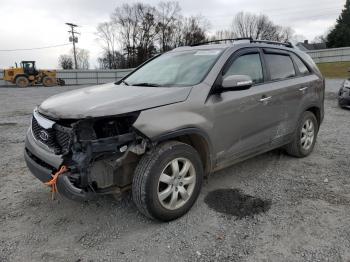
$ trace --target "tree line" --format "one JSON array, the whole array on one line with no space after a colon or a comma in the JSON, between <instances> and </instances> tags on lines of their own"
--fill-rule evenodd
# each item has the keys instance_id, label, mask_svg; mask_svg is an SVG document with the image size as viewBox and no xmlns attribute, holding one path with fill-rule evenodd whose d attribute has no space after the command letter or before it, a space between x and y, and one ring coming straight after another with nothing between
<instances>
[{"instance_id":1,"label":"tree line","mask_svg":"<svg viewBox=\"0 0 350 262\"><path fill-rule=\"evenodd\" d=\"M140 3L124 4L114 10L110 17L110 21L104 22L97 26L97 36L103 48L103 55L97 59L101 69L112 69L136 67L151 57L158 53L165 52L177 47L195 44L207 41L225 38L252 37L256 39L279 41L288 41L294 33L291 29L276 25L266 15L258 15L240 12L235 16L229 29L221 31L217 31L213 36L209 36L210 22L202 16L191 16L187 17L182 14L180 4L174 1L168 2L161 2L154 6L148 4Z\"/></svg>"},{"instance_id":2,"label":"tree line","mask_svg":"<svg viewBox=\"0 0 350 262\"><path fill-rule=\"evenodd\" d=\"M234 16L228 29L222 30L209 34L210 22L202 16L191 16L187 17L183 15L179 3L174 1L160 2L155 6L139 2L124 4L118 7L111 13L109 21L99 23L95 31L102 48L102 54L98 59L98 64L101 69L133 68L139 65L156 54L168 51L176 47L190 45L207 41L228 38L236 38L247 37L262 40L278 41L283 42L290 41L295 35L293 30L289 27L283 27L272 22L267 15L260 15L244 12L240 12ZM347 0L343 11L338 19L335 27L326 35L317 39L327 43L327 47L337 47L350 46L350 0ZM89 68L89 52L81 48L78 52L78 67L82 69ZM64 70L73 68L72 55L62 55L59 59L59 64Z\"/></svg>"}]
</instances>

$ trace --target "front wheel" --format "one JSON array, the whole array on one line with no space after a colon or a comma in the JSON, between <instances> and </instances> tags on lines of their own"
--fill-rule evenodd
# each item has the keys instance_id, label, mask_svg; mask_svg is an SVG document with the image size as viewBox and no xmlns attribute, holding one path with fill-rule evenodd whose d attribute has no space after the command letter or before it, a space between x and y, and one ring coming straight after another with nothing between
<instances>
[{"instance_id":1,"label":"front wheel","mask_svg":"<svg viewBox=\"0 0 350 262\"><path fill-rule=\"evenodd\" d=\"M50 87L55 85L56 83L55 79L48 76L45 76L42 81L43 85L46 87Z\"/></svg>"},{"instance_id":2,"label":"front wheel","mask_svg":"<svg viewBox=\"0 0 350 262\"><path fill-rule=\"evenodd\" d=\"M133 199L140 212L153 219L164 221L169 221L180 217L186 213L192 206L195 202L200 192L203 176L203 167L199 156L196 150L192 147L186 144L175 141L171 141L159 145L153 150L142 157L135 171L132 188Z\"/></svg>"},{"instance_id":3,"label":"front wheel","mask_svg":"<svg viewBox=\"0 0 350 262\"><path fill-rule=\"evenodd\" d=\"M313 151L317 136L318 132L318 126L319 128L318 122L315 116L312 112L306 111L302 115L295 133L294 132L294 137L292 142L286 146L287 153L293 156L301 158L309 155Z\"/></svg>"},{"instance_id":4,"label":"front wheel","mask_svg":"<svg viewBox=\"0 0 350 262\"><path fill-rule=\"evenodd\" d=\"M28 86L29 85L29 81L27 77L23 76L20 76L16 78L16 85L19 87L24 88Z\"/></svg>"}]
</instances>

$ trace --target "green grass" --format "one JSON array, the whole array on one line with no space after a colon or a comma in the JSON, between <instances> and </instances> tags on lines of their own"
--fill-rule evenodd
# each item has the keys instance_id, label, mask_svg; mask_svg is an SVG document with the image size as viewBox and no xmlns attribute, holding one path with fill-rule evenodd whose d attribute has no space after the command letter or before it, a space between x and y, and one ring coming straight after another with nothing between
<instances>
[{"instance_id":1,"label":"green grass","mask_svg":"<svg viewBox=\"0 0 350 262\"><path fill-rule=\"evenodd\" d=\"M323 63L317 64L317 65L325 78L349 78L350 76L349 69L350 71L350 62L335 62L331 63Z\"/></svg>"}]
</instances>

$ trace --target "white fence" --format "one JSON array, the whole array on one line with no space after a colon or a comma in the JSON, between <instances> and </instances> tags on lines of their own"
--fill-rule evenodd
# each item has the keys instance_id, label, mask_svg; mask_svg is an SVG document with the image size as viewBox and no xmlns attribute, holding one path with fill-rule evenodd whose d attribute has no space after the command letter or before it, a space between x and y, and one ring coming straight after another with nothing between
<instances>
[{"instance_id":1,"label":"white fence","mask_svg":"<svg viewBox=\"0 0 350 262\"><path fill-rule=\"evenodd\" d=\"M110 82L114 82L119 80L133 70L131 69L119 69L115 70L57 70L57 77L65 80L66 85L78 85L97 84L101 84ZM12 85L4 80L0 80L0 86L7 85ZM3 77L3 70L0 69L0 79L4 78Z\"/></svg>"},{"instance_id":2,"label":"white fence","mask_svg":"<svg viewBox=\"0 0 350 262\"><path fill-rule=\"evenodd\" d=\"M115 70L57 70L57 74L58 78L64 79L67 85L80 85L97 84L101 84L110 82L114 82L120 79L133 70L131 69L119 69ZM346 48L325 49L321 50L307 51L307 52L313 59L316 63L335 62L350 61L350 47L344 47ZM7 82L0 80L0 86L11 85ZM0 79L4 78L3 77L3 70L0 69Z\"/></svg>"},{"instance_id":3,"label":"white fence","mask_svg":"<svg viewBox=\"0 0 350 262\"><path fill-rule=\"evenodd\" d=\"M347 47L343 48L325 49L319 50L307 51L307 52L312 58L316 63L336 62L350 61L350 47Z\"/></svg>"}]
</instances>

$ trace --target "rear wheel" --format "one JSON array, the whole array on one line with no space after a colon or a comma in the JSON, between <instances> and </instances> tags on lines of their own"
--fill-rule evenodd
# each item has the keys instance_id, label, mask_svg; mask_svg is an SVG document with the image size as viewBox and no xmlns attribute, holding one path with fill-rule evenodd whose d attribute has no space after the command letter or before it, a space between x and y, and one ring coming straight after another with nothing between
<instances>
[{"instance_id":1,"label":"rear wheel","mask_svg":"<svg viewBox=\"0 0 350 262\"><path fill-rule=\"evenodd\" d=\"M43 85L46 87L54 86L56 83L55 79L47 76L45 76L42 81Z\"/></svg>"},{"instance_id":2,"label":"rear wheel","mask_svg":"<svg viewBox=\"0 0 350 262\"><path fill-rule=\"evenodd\" d=\"M135 171L132 188L133 199L140 212L151 218L163 221L170 221L182 216L190 209L195 202L200 192L203 176L203 167L199 156L196 150L192 147L186 144L174 141L171 141L160 145L149 153L143 156L138 165Z\"/></svg>"},{"instance_id":3,"label":"rear wheel","mask_svg":"<svg viewBox=\"0 0 350 262\"><path fill-rule=\"evenodd\" d=\"M317 136L318 132L318 126L319 128L318 122L314 114L309 111L305 111L300 120L292 142L286 146L287 153L293 156L301 158L309 155L313 151Z\"/></svg>"},{"instance_id":4,"label":"rear wheel","mask_svg":"<svg viewBox=\"0 0 350 262\"><path fill-rule=\"evenodd\" d=\"M16 78L16 85L19 87L24 88L28 86L29 85L29 81L27 77L23 76L20 76Z\"/></svg>"}]
</instances>

